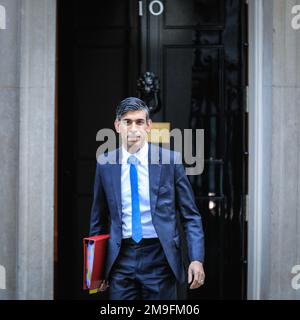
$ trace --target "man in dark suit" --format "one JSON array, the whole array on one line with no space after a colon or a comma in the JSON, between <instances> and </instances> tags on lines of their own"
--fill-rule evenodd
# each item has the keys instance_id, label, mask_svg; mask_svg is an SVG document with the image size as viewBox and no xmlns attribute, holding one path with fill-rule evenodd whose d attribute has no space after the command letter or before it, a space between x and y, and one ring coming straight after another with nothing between
<instances>
[{"instance_id":1,"label":"man in dark suit","mask_svg":"<svg viewBox=\"0 0 300 320\"><path fill-rule=\"evenodd\" d=\"M147 136L151 129L152 122L149 118L149 109L141 99L129 97L122 101L117 107L115 125L116 131L121 135L122 147L100 156L97 160L94 189L94 198L91 212L90 229L90 236L107 233L111 234L108 243L105 270L105 277L100 286L100 290L105 290L109 287L109 299L127 300L132 299L177 299L176 282L184 283L186 279L180 249L182 245L176 220L176 210L180 215L180 220L183 225L187 242L189 263L188 274L188 281L192 290L203 285L205 276L203 268L204 252L204 238L201 217L194 200L193 191L179 157L179 153L148 143ZM167 165L163 159L169 159Z\"/></svg>"}]
</instances>

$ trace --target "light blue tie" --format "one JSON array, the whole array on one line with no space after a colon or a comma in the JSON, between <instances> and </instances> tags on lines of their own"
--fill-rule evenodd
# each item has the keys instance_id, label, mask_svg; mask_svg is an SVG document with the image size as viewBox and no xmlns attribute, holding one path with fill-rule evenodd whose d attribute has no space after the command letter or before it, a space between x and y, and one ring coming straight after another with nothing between
<instances>
[{"instance_id":1,"label":"light blue tie","mask_svg":"<svg viewBox=\"0 0 300 320\"><path fill-rule=\"evenodd\" d=\"M139 160L134 156L130 156L127 161L130 165L130 179L131 189L132 211L132 237L134 241L138 243L142 238L142 227L141 222L140 207L139 200L138 183L138 179L137 166L139 162Z\"/></svg>"}]
</instances>

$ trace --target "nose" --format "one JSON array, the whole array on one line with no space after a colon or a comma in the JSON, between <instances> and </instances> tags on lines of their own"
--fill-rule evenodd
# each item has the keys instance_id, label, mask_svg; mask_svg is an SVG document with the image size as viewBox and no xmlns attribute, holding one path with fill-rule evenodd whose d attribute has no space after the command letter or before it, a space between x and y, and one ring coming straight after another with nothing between
<instances>
[{"instance_id":1,"label":"nose","mask_svg":"<svg viewBox=\"0 0 300 320\"><path fill-rule=\"evenodd\" d=\"M131 127L131 131L137 131L136 125L135 121L133 121Z\"/></svg>"}]
</instances>

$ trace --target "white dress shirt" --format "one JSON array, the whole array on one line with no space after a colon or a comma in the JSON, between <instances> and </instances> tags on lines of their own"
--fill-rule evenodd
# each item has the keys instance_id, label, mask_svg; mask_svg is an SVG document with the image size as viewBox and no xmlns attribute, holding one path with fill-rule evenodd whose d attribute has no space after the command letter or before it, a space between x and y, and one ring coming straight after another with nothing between
<instances>
[{"instance_id":1,"label":"white dress shirt","mask_svg":"<svg viewBox=\"0 0 300 320\"><path fill-rule=\"evenodd\" d=\"M132 208L131 197L130 174L130 164L126 163L129 156L133 155L138 158L140 162L137 166L138 180L138 185L140 209L141 219L143 238L153 238L158 237L154 227L152 223L151 208L150 203L149 180L148 159L148 144L149 143L145 142L144 146L137 152L133 154L129 153L122 145L122 159L121 182L122 211L122 238L128 238L132 237Z\"/></svg>"}]
</instances>

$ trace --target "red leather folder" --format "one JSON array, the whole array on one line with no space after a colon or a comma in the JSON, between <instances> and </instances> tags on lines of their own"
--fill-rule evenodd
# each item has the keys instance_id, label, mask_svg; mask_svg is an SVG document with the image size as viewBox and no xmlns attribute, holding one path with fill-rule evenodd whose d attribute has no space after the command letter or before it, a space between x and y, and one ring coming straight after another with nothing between
<instances>
[{"instance_id":1,"label":"red leather folder","mask_svg":"<svg viewBox=\"0 0 300 320\"><path fill-rule=\"evenodd\" d=\"M83 238L84 257L83 278L83 289L86 290L86 289L93 290L98 289L100 285L100 281L104 279L104 273L105 261L106 257L107 243L109 237L108 233L107 234L95 236ZM87 284L87 271L89 267L91 271L88 277L89 279ZM94 250L88 251L88 247L89 243ZM92 259L92 265L88 265Z\"/></svg>"}]
</instances>

